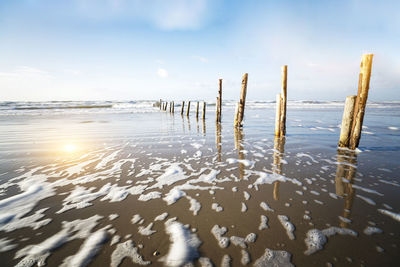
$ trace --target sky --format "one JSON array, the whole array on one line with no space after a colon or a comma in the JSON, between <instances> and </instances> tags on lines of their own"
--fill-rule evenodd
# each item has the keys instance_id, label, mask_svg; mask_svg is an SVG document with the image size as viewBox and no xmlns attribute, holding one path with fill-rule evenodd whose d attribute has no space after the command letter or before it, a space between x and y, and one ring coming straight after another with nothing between
<instances>
[{"instance_id":1,"label":"sky","mask_svg":"<svg viewBox=\"0 0 400 267\"><path fill-rule=\"evenodd\" d=\"M223 78L223 99L238 99L240 95L241 78L244 73L249 73L247 96L249 100L274 100L276 94L280 92L281 66L288 65L288 100L344 100L346 96L357 94L358 76L362 54L374 53L369 99L373 101L400 100L400 15L400 1L351 0L347 1L301 0L294 1L252 0L247 1L199 0L0 0L0 101L98 100L138 100L143 99L190 100L215 100L218 90L218 79Z\"/></svg>"}]
</instances>

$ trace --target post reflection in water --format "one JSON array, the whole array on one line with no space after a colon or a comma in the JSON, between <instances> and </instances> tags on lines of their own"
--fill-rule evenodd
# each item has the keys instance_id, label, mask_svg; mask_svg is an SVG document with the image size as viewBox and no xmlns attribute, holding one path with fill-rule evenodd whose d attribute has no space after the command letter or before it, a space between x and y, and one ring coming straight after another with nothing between
<instances>
[{"instance_id":1,"label":"post reflection in water","mask_svg":"<svg viewBox=\"0 0 400 267\"><path fill-rule=\"evenodd\" d=\"M206 134L206 124L204 118L202 121L202 131L204 137Z\"/></svg>"},{"instance_id":2,"label":"post reflection in water","mask_svg":"<svg viewBox=\"0 0 400 267\"><path fill-rule=\"evenodd\" d=\"M282 173L282 168L283 164L282 160L284 152L285 141L285 137L283 136L281 137L275 137L274 141L274 145L273 162L272 169L273 173L275 173L281 175ZM274 200L279 200L279 187L280 183L279 181L275 181L273 185L273 196Z\"/></svg>"},{"instance_id":3,"label":"post reflection in water","mask_svg":"<svg viewBox=\"0 0 400 267\"><path fill-rule=\"evenodd\" d=\"M242 128L234 127L234 134L235 148L238 152L239 164L239 175L240 179L243 179L245 170L245 166L243 162L239 162L245 159L243 151L243 138L244 136Z\"/></svg>"},{"instance_id":4,"label":"post reflection in water","mask_svg":"<svg viewBox=\"0 0 400 267\"><path fill-rule=\"evenodd\" d=\"M217 161L221 161L222 144L221 135L221 123L217 122L216 123L216 139L217 157ZM203 127L205 127L204 124L204 120L203 123Z\"/></svg>"},{"instance_id":5,"label":"post reflection in water","mask_svg":"<svg viewBox=\"0 0 400 267\"><path fill-rule=\"evenodd\" d=\"M352 185L357 171L357 156L355 152L348 150L338 149L337 156L338 165L337 167L335 181L336 191L336 195L340 196L344 198L344 207L342 216L345 220L340 219L340 227L347 228L350 221L346 223L346 219L349 219L351 215L351 211L355 194L355 190Z\"/></svg>"},{"instance_id":6,"label":"post reflection in water","mask_svg":"<svg viewBox=\"0 0 400 267\"><path fill-rule=\"evenodd\" d=\"M182 121L182 130L185 135L185 126L184 117L185 116L181 115Z\"/></svg>"},{"instance_id":7,"label":"post reflection in water","mask_svg":"<svg viewBox=\"0 0 400 267\"><path fill-rule=\"evenodd\" d=\"M201 133L200 132L199 120L197 116L196 119L196 126L197 134Z\"/></svg>"},{"instance_id":8,"label":"post reflection in water","mask_svg":"<svg viewBox=\"0 0 400 267\"><path fill-rule=\"evenodd\" d=\"M188 115L187 118L188 128L189 134L191 131L191 127L190 118Z\"/></svg>"}]
</instances>

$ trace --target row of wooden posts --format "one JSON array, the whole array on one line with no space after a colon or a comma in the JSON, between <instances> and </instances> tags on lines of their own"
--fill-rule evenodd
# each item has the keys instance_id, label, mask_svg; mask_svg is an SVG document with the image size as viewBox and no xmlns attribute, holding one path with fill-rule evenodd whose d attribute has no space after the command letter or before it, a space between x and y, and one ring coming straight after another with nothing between
<instances>
[{"instance_id":1,"label":"row of wooden posts","mask_svg":"<svg viewBox=\"0 0 400 267\"><path fill-rule=\"evenodd\" d=\"M161 98L160 101L160 110L167 111L168 106L168 102L162 102ZM169 112L171 113L175 113L174 109L175 107L174 101L170 101L172 102L169 102ZM206 109L206 103L207 102L203 101L202 112L202 119L205 119ZM199 118L199 111L200 103L198 100L196 103L196 118ZM186 117L187 116L189 116L190 112L190 107L191 101L187 101ZM185 105L185 101L182 101L181 108L181 114L183 117Z\"/></svg>"},{"instance_id":2,"label":"row of wooden posts","mask_svg":"<svg viewBox=\"0 0 400 267\"><path fill-rule=\"evenodd\" d=\"M359 144L368 95L373 54L367 54L362 56L360 71L357 96L353 95L346 98L344 111L342 121L339 143L339 147L346 147L354 150ZM287 65L281 66L281 93L276 95L275 137L284 137L286 133L287 90ZM242 78L240 100L236 105L234 121L234 127L243 127L243 122L247 89L248 73L245 73ZM216 122L220 124L222 116L222 79L219 79L218 94L216 102ZM160 98L160 110L167 111L168 102L163 102ZM203 100L202 119L205 119L206 109L206 103ZM169 112L174 113L174 101L169 102ZM186 116L189 116L191 101L187 102ZM196 118L199 118L199 103L197 100L196 109ZM185 101L182 101L181 110L181 115L184 115Z\"/></svg>"}]
</instances>

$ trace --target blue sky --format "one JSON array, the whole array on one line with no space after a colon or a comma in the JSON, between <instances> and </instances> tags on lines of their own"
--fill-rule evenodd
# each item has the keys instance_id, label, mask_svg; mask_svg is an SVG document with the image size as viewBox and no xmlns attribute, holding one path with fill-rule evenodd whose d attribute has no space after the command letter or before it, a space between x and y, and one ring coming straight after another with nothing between
<instances>
[{"instance_id":1,"label":"blue sky","mask_svg":"<svg viewBox=\"0 0 400 267\"><path fill-rule=\"evenodd\" d=\"M363 53L374 53L369 100L400 100L400 54L397 49L400 45L400 1L363 1L359 0L341 1L266 1L180 0L57 0L1 0L0 5L0 100L121 100L144 99L199 99L214 100L217 94L218 78L223 78L223 93L225 99L238 99L240 92L241 75L249 72L248 99L257 100L273 100L280 89L280 65L288 64L288 100L344 100L347 95L356 94L360 60Z\"/></svg>"}]
</instances>

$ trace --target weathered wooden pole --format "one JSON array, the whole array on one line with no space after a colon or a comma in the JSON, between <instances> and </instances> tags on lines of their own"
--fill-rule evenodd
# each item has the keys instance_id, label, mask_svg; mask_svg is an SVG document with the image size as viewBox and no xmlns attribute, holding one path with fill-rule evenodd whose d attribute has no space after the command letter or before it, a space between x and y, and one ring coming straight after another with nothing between
<instances>
[{"instance_id":1,"label":"weathered wooden pole","mask_svg":"<svg viewBox=\"0 0 400 267\"><path fill-rule=\"evenodd\" d=\"M185 102L183 101L182 100L181 111L181 115L183 115L184 111Z\"/></svg>"},{"instance_id":2,"label":"weathered wooden pole","mask_svg":"<svg viewBox=\"0 0 400 267\"><path fill-rule=\"evenodd\" d=\"M219 105L219 97L217 97L216 100L216 121L218 124L219 120L219 110L220 112Z\"/></svg>"},{"instance_id":3,"label":"weathered wooden pole","mask_svg":"<svg viewBox=\"0 0 400 267\"><path fill-rule=\"evenodd\" d=\"M286 132L286 117L287 97L287 65L283 65L281 68L281 102L280 125L280 136L285 136Z\"/></svg>"},{"instance_id":4,"label":"weathered wooden pole","mask_svg":"<svg viewBox=\"0 0 400 267\"><path fill-rule=\"evenodd\" d=\"M171 100L169 108L169 112L172 113L172 102Z\"/></svg>"},{"instance_id":5,"label":"weathered wooden pole","mask_svg":"<svg viewBox=\"0 0 400 267\"><path fill-rule=\"evenodd\" d=\"M160 99L159 105L160 111L162 108L162 99Z\"/></svg>"},{"instance_id":6,"label":"weathered wooden pole","mask_svg":"<svg viewBox=\"0 0 400 267\"><path fill-rule=\"evenodd\" d=\"M350 139L352 123L354 115L354 111L356 96L347 96L346 98L344 110L342 120L340 136L339 143L339 147L348 147Z\"/></svg>"},{"instance_id":7,"label":"weathered wooden pole","mask_svg":"<svg viewBox=\"0 0 400 267\"><path fill-rule=\"evenodd\" d=\"M219 79L219 88L217 102L217 116L216 120L217 122L221 122L222 114L222 79Z\"/></svg>"},{"instance_id":8,"label":"weathered wooden pole","mask_svg":"<svg viewBox=\"0 0 400 267\"><path fill-rule=\"evenodd\" d=\"M349 148L354 149L358 147L360 140L362 127L365 111L368 95L370 81L372 64L373 54L366 54L362 56L362 60L360 68L359 83L358 93L356 99L354 112L352 125L351 132Z\"/></svg>"},{"instance_id":9,"label":"weathered wooden pole","mask_svg":"<svg viewBox=\"0 0 400 267\"><path fill-rule=\"evenodd\" d=\"M174 101L172 101L172 113L174 113Z\"/></svg>"},{"instance_id":10,"label":"weathered wooden pole","mask_svg":"<svg viewBox=\"0 0 400 267\"><path fill-rule=\"evenodd\" d=\"M196 119L198 119L199 115L199 101L197 101L196 106Z\"/></svg>"},{"instance_id":11,"label":"weathered wooden pole","mask_svg":"<svg viewBox=\"0 0 400 267\"><path fill-rule=\"evenodd\" d=\"M235 127L242 127L242 123L244 116L245 102L247 90L248 73L245 73L242 78L242 82L240 99L237 111L237 115L235 115L235 119L234 124Z\"/></svg>"},{"instance_id":12,"label":"weathered wooden pole","mask_svg":"<svg viewBox=\"0 0 400 267\"><path fill-rule=\"evenodd\" d=\"M164 112L165 111L166 111L168 106L168 102L165 102Z\"/></svg>"},{"instance_id":13,"label":"weathered wooden pole","mask_svg":"<svg viewBox=\"0 0 400 267\"><path fill-rule=\"evenodd\" d=\"M275 126L275 135L276 137L280 137L280 132L281 114L281 94L277 94L276 97L276 109Z\"/></svg>"},{"instance_id":14,"label":"weathered wooden pole","mask_svg":"<svg viewBox=\"0 0 400 267\"><path fill-rule=\"evenodd\" d=\"M190 103L192 102L188 101L187 107L187 111L186 116L189 117L190 109Z\"/></svg>"},{"instance_id":15,"label":"weathered wooden pole","mask_svg":"<svg viewBox=\"0 0 400 267\"><path fill-rule=\"evenodd\" d=\"M203 105L202 119L204 120L205 119L206 109L206 103L204 100Z\"/></svg>"}]
</instances>

